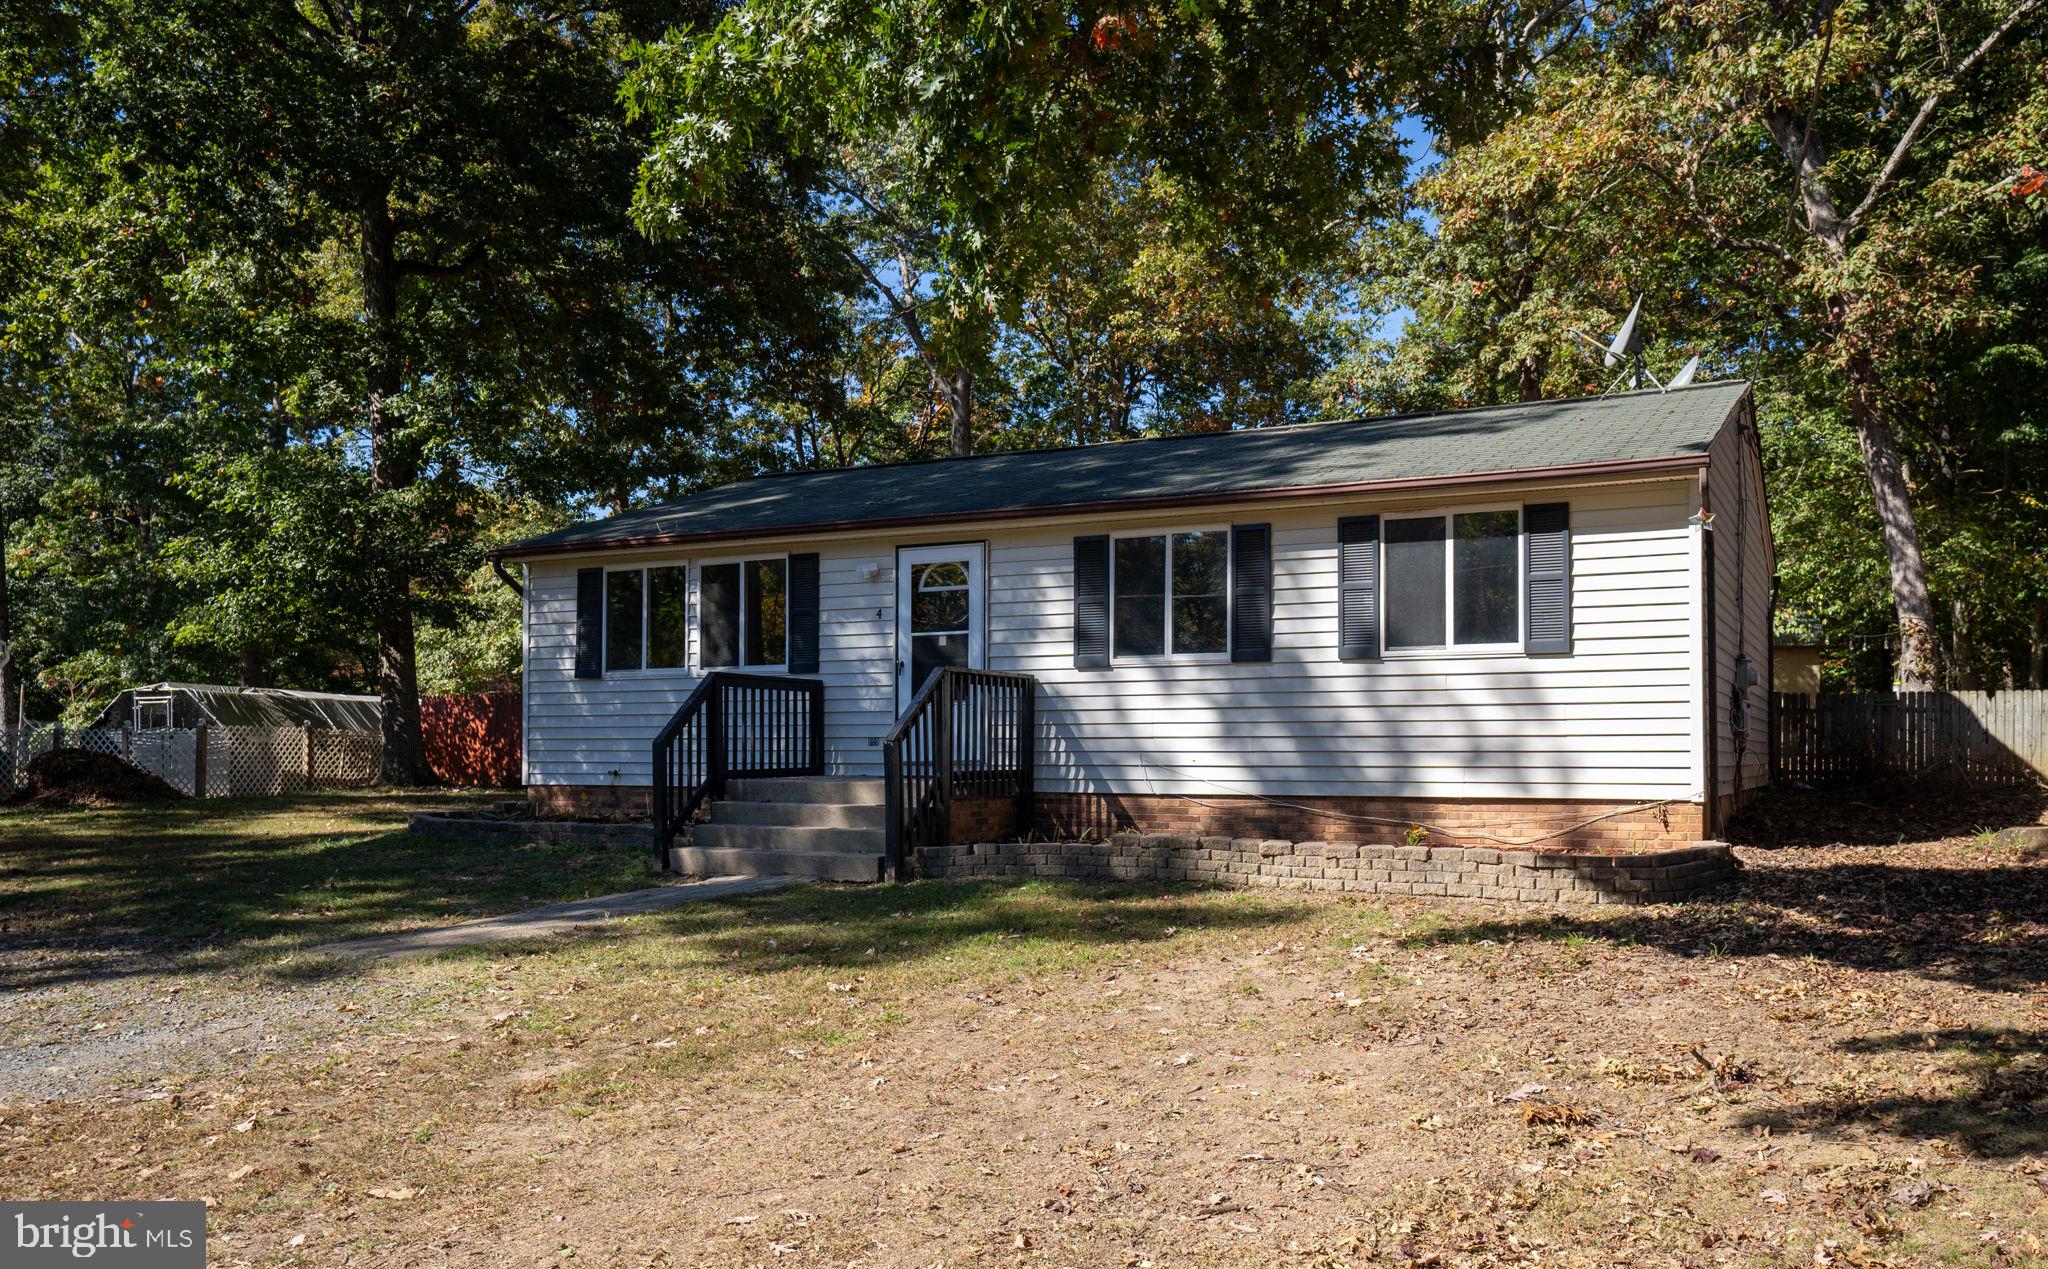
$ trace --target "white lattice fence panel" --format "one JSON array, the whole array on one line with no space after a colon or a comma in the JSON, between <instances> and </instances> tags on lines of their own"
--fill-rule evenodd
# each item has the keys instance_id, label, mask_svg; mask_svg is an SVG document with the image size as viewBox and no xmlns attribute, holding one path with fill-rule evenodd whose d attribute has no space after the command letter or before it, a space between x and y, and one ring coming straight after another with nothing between
<instances>
[{"instance_id":1,"label":"white lattice fence panel","mask_svg":"<svg viewBox=\"0 0 2048 1269\"><path fill-rule=\"evenodd\" d=\"M306 764L308 741L306 731L289 728L234 728L220 730L226 746L224 786L216 786L218 791L233 796L274 795L302 791L307 787ZM209 786L217 785L210 772Z\"/></svg>"},{"instance_id":2,"label":"white lattice fence panel","mask_svg":"<svg viewBox=\"0 0 2048 1269\"><path fill-rule=\"evenodd\" d=\"M374 783L381 770L382 737L374 733L330 730L315 730L310 733L312 759L308 782L317 787L364 787Z\"/></svg>"},{"instance_id":3,"label":"white lattice fence panel","mask_svg":"<svg viewBox=\"0 0 2048 1269\"><path fill-rule=\"evenodd\" d=\"M148 729L131 733L128 761L139 769L157 776L189 796L195 792L194 760L196 755L195 732L188 729Z\"/></svg>"},{"instance_id":4,"label":"white lattice fence panel","mask_svg":"<svg viewBox=\"0 0 2048 1269\"><path fill-rule=\"evenodd\" d=\"M122 733L118 730L106 729L89 729L76 734L75 739L77 748L87 751L117 757L123 757Z\"/></svg>"},{"instance_id":5,"label":"white lattice fence panel","mask_svg":"<svg viewBox=\"0 0 2048 1269\"><path fill-rule=\"evenodd\" d=\"M54 724L36 724L32 722L23 726L0 730L0 786L10 789L20 786L25 768L32 759L51 748L57 734Z\"/></svg>"}]
</instances>

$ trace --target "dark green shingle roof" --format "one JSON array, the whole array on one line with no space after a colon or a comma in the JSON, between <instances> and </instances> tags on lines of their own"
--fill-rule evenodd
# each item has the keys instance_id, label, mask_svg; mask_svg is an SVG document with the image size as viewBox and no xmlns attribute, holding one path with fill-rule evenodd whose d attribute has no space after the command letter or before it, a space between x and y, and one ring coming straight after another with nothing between
<instances>
[{"instance_id":1,"label":"dark green shingle roof","mask_svg":"<svg viewBox=\"0 0 2048 1269\"><path fill-rule=\"evenodd\" d=\"M1216 499L1250 494L1672 459L1704 458L1710 441L1747 391L1745 382L1726 382L1685 388L1411 415L1119 442L1090 446L787 474L743 480L669 503L567 528L504 548L497 554L512 557L658 542L728 538L934 520L1013 516L1116 504Z\"/></svg>"}]
</instances>

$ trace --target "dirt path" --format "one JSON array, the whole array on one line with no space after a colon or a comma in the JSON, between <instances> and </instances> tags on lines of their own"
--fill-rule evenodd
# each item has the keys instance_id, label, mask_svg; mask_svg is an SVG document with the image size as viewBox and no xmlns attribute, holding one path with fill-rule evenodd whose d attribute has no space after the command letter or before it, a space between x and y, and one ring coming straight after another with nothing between
<instances>
[{"instance_id":1,"label":"dirt path","mask_svg":"<svg viewBox=\"0 0 2048 1269\"><path fill-rule=\"evenodd\" d=\"M713 878L638 889L611 895L546 906L446 926L374 936L310 948L309 955L372 959L391 959L586 930L611 921L664 910L683 904L767 891L791 884L797 879L784 876Z\"/></svg>"},{"instance_id":2,"label":"dirt path","mask_svg":"<svg viewBox=\"0 0 2048 1269\"><path fill-rule=\"evenodd\" d=\"M330 1010L357 988L346 984L287 986L220 978L213 981L73 973L64 982L0 994L0 1101L106 1096L142 1097L160 1089L166 1077L189 1078L192 1072L220 1073L246 1067L261 1056L278 1052L307 1016ZM0 954L0 966L14 959Z\"/></svg>"}]
</instances>

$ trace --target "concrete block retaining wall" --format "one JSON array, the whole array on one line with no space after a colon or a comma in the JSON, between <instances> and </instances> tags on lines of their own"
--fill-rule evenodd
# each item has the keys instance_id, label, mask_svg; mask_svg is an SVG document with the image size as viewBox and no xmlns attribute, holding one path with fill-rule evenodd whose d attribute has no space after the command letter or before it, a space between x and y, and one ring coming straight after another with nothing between
<instances>
[{"instance_id":1,"label":"concrete block retaining wall","mask_svg":"<svg viewBox=\"0 0 2048 1269\"><path fill-rule=\"evenodd\" d=\"M934 878L1031 877L1205 882L1224 885L1578 904L1635 904L1686 900L1732 877L1738 865L1729 846L1715 841L1621 856L1480 848L1285 841L1247 838L1120 835L1104 841L998 842L919 849L915 875Z\"/></svg>"}]
</instances>

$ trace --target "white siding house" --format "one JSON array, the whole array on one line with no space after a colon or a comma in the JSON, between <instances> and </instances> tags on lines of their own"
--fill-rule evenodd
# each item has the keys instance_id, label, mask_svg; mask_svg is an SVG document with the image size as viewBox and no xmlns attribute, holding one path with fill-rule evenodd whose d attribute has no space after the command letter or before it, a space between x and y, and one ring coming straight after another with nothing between
<instances>
[{"instance_id":1,"label":"white siding house","mask_svg":"<svg viewBox=\"0 0 2048 1269\"><path fill-rule=\"evenodd\" d=\"M525 782L549 809L643 807L653 776L649 746L717 662L769 660L764 672L822 682L824 770L840 777L881 778L885 738L912 696L926 657L1034 676L1037 828L1169 824L1227 831L1315 813L1472 824L1507 833L1600 815L1647 840L1710 836L1731 798L1764 782L1772 555L1749 393L1740 383L1680 391L1098 447L1057 455L1000 456L765 479L521 544L502 554L525 568ZM1564 508L1569 608L1547 617L1535 590L1531 508ZM909 641L909 568L962 633ZM809 565L815 556L815 667L793 666ZM1112 562L1102 597L1076 584L1091 550ZM1081 651L1094 602L1109 619L1103 658ZM1744 719L1734 700L1739 655L1755 668ZM1186 627L1169 636L1151 628L1153 603ZM1370 525L1373 541L1344 543L1340 522ZM753 596L750 570L745 561L774 561ZM1152 576L1169 543L1173 581Z\"/></svg>"}]
</instances>

